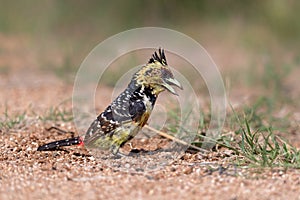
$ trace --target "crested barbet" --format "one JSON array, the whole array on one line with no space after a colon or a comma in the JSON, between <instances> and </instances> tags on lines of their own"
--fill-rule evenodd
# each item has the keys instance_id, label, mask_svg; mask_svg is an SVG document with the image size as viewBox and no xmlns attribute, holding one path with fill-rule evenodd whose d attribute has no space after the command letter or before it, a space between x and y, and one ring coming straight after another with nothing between
<instances>
[{"instance_id":1,"label":"crested barbet","mask_svg":"<svg viewBox=\"0 0 300 200\"><path fill-rule=\"evenodd\" d=\"M163 49L159 49L158 52L154 52L154 53L147 64L134 74L128 86L92 123L86 133L84 140L81 136L57 141L46 144L37 148L38 151L52 150L62 146L79 145L83 145L88 148L97 148L105 150L110 150L114 155L118 154L120 148L128 141L135 137L137 134L147 122L155 104L157 98L160 93L166 90L175 95L177 94L172 86L175 86L182 89L181 85L174 77L167 62Z\"/></svg>"}]
</instances>

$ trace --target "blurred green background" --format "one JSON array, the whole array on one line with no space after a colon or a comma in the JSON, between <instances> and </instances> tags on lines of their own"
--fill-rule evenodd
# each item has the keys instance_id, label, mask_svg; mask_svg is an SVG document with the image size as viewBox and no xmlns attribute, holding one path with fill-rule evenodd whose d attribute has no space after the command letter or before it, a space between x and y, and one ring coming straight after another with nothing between
<instances>
[{"instance_id":1,"label":"blurred green background","mask_svg":"<svg viewBox=\"0 0 300 200\"><path fill-rule=\"evenodd\" d=\"M81 0L15 1L1 0L0 15L0 73L9 73L13 67L18 68L34 66L38 69L54 71L59 77L68 74L72 77L88 53L100 42L109 37L122 31L138 27L149 26L158 26L173 29L185 33L200 42L208 51L219 66L225 79L229 77L232 85L240 83L246 86L259 84L268 90L272 88L277 91L289 91L282 79L287 77L295 71L300 62L300 57L298 53L300 44L300 1L269 0L263 1L256 0L236 1L231 0L219 1L196 1L192 0L182 1L163 0L159 1L148 0L112 1ZM19 64L10 60L20 60Z\"/></svg>"},{"instance_id":2,"label":"blurred green background","mask_svg":"<svg viewBox=\"0 0 300 200\"><path fill-rule=\"evenodd\" d=\"M200 27L202 23L209 23L225 27L235 21L244 24L246 29L255 26L263 26L279 38L288 43L295 45L295 41L299 36L300 30L299 15L300 1L288 1L278 0L260 1L256 0L236 1L231 0L219 1L173 1L169 0L153 1L147 0L141 1L137 0L125 1L117 0L112 2L91 0L87 1L74 0L62 1L58 0L42 1L2 1L0 11L0 29L3 33L43 35L58 35L67 37L71 36L75 37L81 35L96 37L106 37L127 29L143 26L164 26L182 31L190 27Z\"/></svg>"},{"instance_id":3,"label":"blurred green background","mask_svg":"<svg viewBox=\"0 0 300 200\"><path fill-rule=\"evenodd\" d=\"M36 1L32 0L26 1L15 1L1 0L0 15L0 29L2 33L9 34L21 34L32 35L35 37L64 37L69 40L81 38L85 38L76 42L92 43L96 40L100 40L124 30L137 27L146 26L161 26L174 29L185 32L192 35L205 30L201 30L202 24L211 24L211 26L220 26L220 30L226 31L234 23L241 24L242 28L248 30L262 27L283 42L295 47L299 46L300 25L299 20L299 15L300 1L284 0L276 0L260 1L256 0L236 1L231 0L219 1L173 1L169 0L153 1L147 0L141 1L137 0L125 1L117 0L112 2L91 0L87 1L73 0L64 0Z\"/></svg>"}]
</instances>

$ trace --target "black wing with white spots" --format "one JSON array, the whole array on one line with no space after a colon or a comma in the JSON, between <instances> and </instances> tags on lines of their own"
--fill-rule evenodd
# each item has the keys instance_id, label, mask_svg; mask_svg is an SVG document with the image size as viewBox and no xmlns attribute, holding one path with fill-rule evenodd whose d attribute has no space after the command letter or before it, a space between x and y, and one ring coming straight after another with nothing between
<instances>
[{"instance_id":1,"label":"black wing with white spots","mask_svg":"<svg viewBox=\"0 0 300 200\"><path fill-rule=\"evenodd\" d=\"M145 112L146 110L146 104L145 100L149 100L152 105L155 103L156 97L149 92L142 90L141 88L133 89L129 87L123 92L113 101L111 105L107 107L105 111L101 113L93 123L92 123L85 136L84 143L87 145L100 137L105 136L112 136L117 128L122 126L124 124L129 122L138 121Z\"/></svg>"}]
</instances>

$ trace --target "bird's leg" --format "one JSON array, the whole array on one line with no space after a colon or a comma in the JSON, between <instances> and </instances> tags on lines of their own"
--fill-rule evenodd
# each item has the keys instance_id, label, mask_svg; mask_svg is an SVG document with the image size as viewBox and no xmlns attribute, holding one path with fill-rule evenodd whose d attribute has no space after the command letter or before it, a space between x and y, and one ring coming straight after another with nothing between
<instances>
[{"instance_id":1,"label":"bird's leg","mask_svg":"<svg viewBox=\"0 0 300 200\"><path fill-rule=\"evenodd\" d=\"M127 154L119 151L120 150L120 146L115 144L113 144L110 149L110 150L114 156L114 158L119 159L119 158L127 156Z\"/></svg>"},{"instance_id":2,"label":"bird's leg","mask_svg":"<svg viewBox=\"0 0 300 200\"><path fill-rule=\"evenodd\" d=\"M110 150L114 156L116 156L120 158L121 157L125 157L130 155L130 152L127 151L121 148L125 145L126 141L124 142L120 145L114 144L110 147Z\"/></svg>"},{"instance_id":3,"label":"bird's leg","mask_svg":"<svg viewBox=\"0 0 300 200\"><path fill-rule=\"evenodd\" d=\"M113 155L117 155L119 151L120 147L119 145L113 144L112 146L111 144L110 151L111 151Z\"/></svg>"}]
</instances>

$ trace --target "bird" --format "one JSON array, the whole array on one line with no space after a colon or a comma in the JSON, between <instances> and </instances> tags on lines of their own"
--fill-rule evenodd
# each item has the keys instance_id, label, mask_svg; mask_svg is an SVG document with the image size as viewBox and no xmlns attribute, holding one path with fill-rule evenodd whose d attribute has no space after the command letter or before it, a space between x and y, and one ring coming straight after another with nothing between
<instances>
[{"instance_id":1,"label":"bird","mask_svg":"<svg viewBox=\"0 0 300 200\"><path fill-rule=\"evenodd\" d=\"M134 138L147 122L153 109L159 94L164 91L167 91L174 95L178 95L173 87L174 86L178 88L183 89L180 83L174 76L169 66L163 49L159 48L152 55L147 64L143 65L133 76L126 89L114 99L110 105L101 113L97 117L92 123L86 132L84 138L79 136L52 142L38 147L38 151L54 150L63 146L80 145L89 148L108 150L114 155L118 155L121 147L127 142Z\"/></svg>"}]
</instances>

